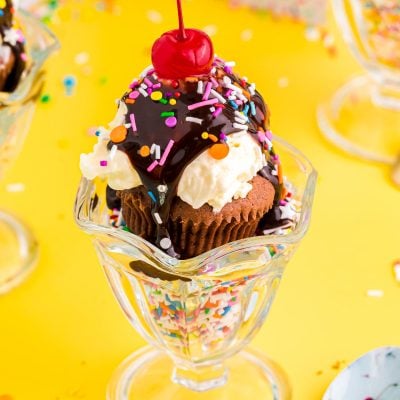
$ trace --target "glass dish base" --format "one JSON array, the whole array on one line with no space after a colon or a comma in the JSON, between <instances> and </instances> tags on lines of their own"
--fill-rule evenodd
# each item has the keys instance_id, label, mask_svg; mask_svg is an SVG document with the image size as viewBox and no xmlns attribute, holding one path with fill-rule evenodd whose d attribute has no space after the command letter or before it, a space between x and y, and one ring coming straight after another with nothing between
<instances>
[{"instance_id":1,"label":"glass dish base","mask_svg":"<svg viewBox=\"0 0 400 400\"><path fill-rule=\"evenodd\" d=\"M393 165L395 164L400 154L400 100L395 93L382 88L370 77L366 75L356 77L340 88L334 95L329 102L319 107L317 114L319 127L325 137L336 146L350 154L366 160Z\"/></svg>"},{"instance_id":2,"label":"glass dish base","mask_svg":"<svg viewBox=\"0 0 400 400\"><path fill-rule=\"evenodd\" d=\"M219 400L246 399L269 400L291 400L291 392L287 377L280 367L265 356L252 350L244 351L226 361L227 375L227 382L218 387L200 392L191 390L172 381L174 366L173 361L165 354L154 348L147 346L134 353L123 362L116 371L109 385L107 393L107 400Z\"/></svg>"},{"instance_id":3,"label":"glass dish base","mask_svg":"<svg viewBox=\"0 0 400 400\"><path fill-rule=\"evenodd\" d=\"M0 210L0 295L5 293L22 283L31 272L36 264L38 257L38 246L35 239L27 227L23 223L13 216L5 212Z\"/></svg>"}]
</instances>

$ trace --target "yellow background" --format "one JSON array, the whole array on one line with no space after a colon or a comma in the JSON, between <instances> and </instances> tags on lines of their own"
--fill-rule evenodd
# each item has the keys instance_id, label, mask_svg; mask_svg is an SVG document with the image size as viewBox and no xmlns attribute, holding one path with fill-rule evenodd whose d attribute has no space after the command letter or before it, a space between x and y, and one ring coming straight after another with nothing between
<instances>
[{"instance_id":1,"label":"yellow background","mask_svg":"<svg viewBox=\"0 0 400 400\"><path fill-rule=\"evenodd\" d=\"M87 135L87 128L110 121L115 111L114 100L123 93L131 79L149 64L149 49L154 39L164 31L176 27L174 0L135 1L120 0L120 13L96 12L94 1L67 1L52 27L62 42L62 50L48 64L48 80L45 91L52 97L49 103L39 105L23 152L3 183L23 182L27 189L21 193L8 193L2 185L0 204L15 211L29 223L40 241L41 253L39 265L29 280L11 293L0 298L0 396L7 394L16 400L104 399L106 383L117 365L144 342L125 319L109 289L88 237L73 224L72 208L79 179L78 159L81 152L89 151L95 140ZM320 174L311 229L288 268L270 316L253 345L269 354L286 369L293 385L295 400L318 400L340 367L365 351L381 345L400 344L400 327L399 312L400 288L392 276L392 262L400 257L399 234L400 209L399 192L390 185L385 167L365 164L342 154L323 140L316 125L315 107L359 69L337 33L338 55L331 58L322 44L305 41L303 27L289 22L277 22L265 16L245 10L230 10L223 0L192 0L185 2L187 25L199 27L214 25L217 29L213 39L217 53L225 58L237 60L237 71L255 81L272 109L273 131L305 151ZM76 75L78 81L75 93L67 97L61 81L68 74ZM73 58L80 52L88 52L91 58L85 68L76 64ZM149 9L160 12L164 20L157 24L148 20ZM367 289L384 289L384 297L379 299L366 297ZM251 29L255 37L249 42L241 41L241 32ZM288 78L289 86L283 89L277 84L282 77Z\"/></svg>"}]
</instances>

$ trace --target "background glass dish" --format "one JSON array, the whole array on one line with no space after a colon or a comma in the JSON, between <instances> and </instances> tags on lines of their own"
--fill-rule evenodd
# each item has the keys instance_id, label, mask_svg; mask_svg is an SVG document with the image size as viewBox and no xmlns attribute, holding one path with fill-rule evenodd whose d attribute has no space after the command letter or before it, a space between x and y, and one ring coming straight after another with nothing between
<instances>
[{"instance_id":1,"label":"background glass dish","mask_svg":"<svg viewBox=\"0 0 400 400\"><path fill-rule=\"evenodd\" d=\"M359 62L366 70L366 74L352 79L335 93L330 101L320 107L317 114L319 126L325 137L337 146L351 154L367 160L384 163L399 169L400 143L400 17L398 2L387 0L333 0L333 7L337 22L346 42ZM400 174L397 182L394 171L393 178L400 186Z\"/></svg>"},{"instance_id":2,"label":"background glass dish","mask_svg":"<svg viewBox=\"0 0 400 400\"><path fill-rule=\"evenodd\" d=\"M295 188L295 197L301 204L301 212L295 229L286 235L274 235L254 237L227 244L197 257L185 261L172 258L148 242L126 231L109 227L105 193L105 182L82 179L76 199L75 216L78 225L85 231L93 236L94 244L114 294L132 325L156 350L146 349L131 356L116 372L109 386L108 399L198 399L248 398L267 399L290 399L290 391L286 378L280 369L266 358L250 352L237 354L250 342L265 320L273 301L285 267L307 230L310 220L316 177L316 172L304 156L281 139L275 138L275 146L284 166L285 175ZM163 388L162 392L152 390L154 380ZM253 378L258 375L256 384Z\"/></svg>"},{"instance_id":3,"label":"background glass dish","mask_svg":"<svg viewBox=\"0 0 400 400\"><path fill-rule=\"evenodd\" d=\"M30 126L35 107L43 85L45 76L43 66L47 58L59 47L57 39L45 25L27 13L21 11L19 15L21 23L24 29L27 44L27 51L32 60L32 64L27 74L13 93L0 92L0 179L4 174L6 170L19 154ZM19 219L4 211L0 211L0 294L7 292L22 281L32 269L37 259L38 249L36 241L29 230Z\"/></svg>"}]
</instances>

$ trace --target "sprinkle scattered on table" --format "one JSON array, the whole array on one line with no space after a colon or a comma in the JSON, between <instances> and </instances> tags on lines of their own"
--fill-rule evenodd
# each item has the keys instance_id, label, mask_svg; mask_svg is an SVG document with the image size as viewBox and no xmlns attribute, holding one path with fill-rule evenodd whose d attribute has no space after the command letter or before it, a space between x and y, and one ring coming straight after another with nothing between
<instances>
[{"instance_id":1,"label":"sprinkle scattered on table","mask_svg":"<svg viewBox=\"0 0 400 400\"><path fill-rule=\"evenodd\" d=\"M370 289L368 290L367 291L367 295L368 297L377 298L382 298L384 295L384 291L379 289Z\"/></svg>"},{"instance_id":2,"label":"sprinkle scattered on table","mask_svg":"<svg viewBox=\"0 0 400 400\"><path fill-rule=\"evenodd\" d=\"M26 184L19 182L15 182L17 183L13 183L7 184L6 189L7 192L12 193L17 193L25 191L26 186L24 185ZM1 396L0 399L1 400Z\"/></svg>"},{"instance_id":3,"label":"sprinkle scattered on table","mask_svg":"<svg viewBox=\"0 0 400 400\"><path fill-rule=\"evenodd\" d=\"M400 259L399 259L393 262L393 264L392 269L393 267L393 272L395 279L399 284L400 282Z\"/></svg>"}]
</instances>

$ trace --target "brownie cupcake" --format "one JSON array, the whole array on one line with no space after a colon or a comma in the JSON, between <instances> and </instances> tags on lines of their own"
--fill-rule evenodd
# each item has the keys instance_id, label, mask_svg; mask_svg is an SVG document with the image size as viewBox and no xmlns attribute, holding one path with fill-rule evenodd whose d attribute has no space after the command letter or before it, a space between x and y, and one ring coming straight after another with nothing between
<instances>
[{"instance_id":1,"label":"brownie cupcake","mask_svg":"<svg viewBox=\"0 0 400 400\"><path fill-rule=\"evenodd\" d=\"M22 33L14 19L14 9L11 0L0 1L0 91L11 92L15 90L21 78L26 67L26 58L24 44L25 40Z\"/></svg>"}]
</instances>

